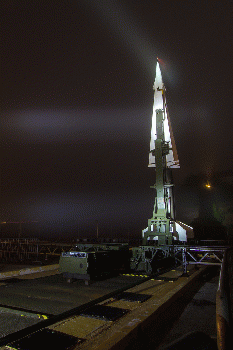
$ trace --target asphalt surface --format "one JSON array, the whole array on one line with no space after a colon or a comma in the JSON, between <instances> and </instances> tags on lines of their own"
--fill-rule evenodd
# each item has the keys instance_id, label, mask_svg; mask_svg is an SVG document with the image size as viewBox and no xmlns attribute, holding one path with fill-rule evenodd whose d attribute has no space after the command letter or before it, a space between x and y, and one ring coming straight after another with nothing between
<instances>
[{"instance_id":1,"label":"asphalt surface","mask_svg":"<svg viewBox=\"0 0 233 350\"><path fill-rule=\"evenodd\" d=\"M8 312L1 311L0 314L0 338L2 338L10 334L23 329L27 327L31 326L39 322L40 322L40 318L32 316L33 317L29 317L22 314L22 317L21 315Z\"/></svg>"},{"instance_id":2,"label":"asphalt surface","mask_svg":"<svg viewBox=\"0 0 233 350\"><path fill-rule=\"evenodd\" d=\"M10 306L20 308L37 313L43 314L56 315L98 298L113 291L124 287L134 282L142 280L140 277L132 277L120 276L109 278L105 280L92 282L89 286L85 285L84 281L80 280L68 284L61 274L56 275L30 280L25 280L14 278L7 280L0 284L0 302L1 306Z\"/></svg>"},{"instance_id":3,"label":"asphalt surface","mask_svg":"<svg viewBox=\"0 0 233 350\"><path fill-rule=\"evenodd\" d=\"M86 286L84 281L80 280L68 284L61 274L54 275L41 278L37 278L29 280L14 278L0 282L0 338L37 323L53 315L58 315L64 312L72 309L96 299L116 290L123 288L142 280L142 277L124 276L118 276L97 281L93 281L89 286Z\"/></svg>"}]
</instances>

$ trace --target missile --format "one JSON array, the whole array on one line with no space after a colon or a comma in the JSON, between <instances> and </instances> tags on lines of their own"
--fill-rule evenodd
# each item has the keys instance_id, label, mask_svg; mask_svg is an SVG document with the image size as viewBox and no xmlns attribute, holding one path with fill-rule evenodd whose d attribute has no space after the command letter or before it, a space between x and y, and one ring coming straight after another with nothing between
<instances>
[{"instance_id":1,"label":"missile","mask_svg":"<svg viewBox=\"0 0 233 350\"><path fill-rule=\"evenodd\" d=\"M159 63L159 59L157 57L156 74L155 81L153 86L154 94L154 100L152 118L151 136L150 143L149 162L148 167L156 167L156 163L154 153L155 145L155 141L157 138L156 111L162 110L163 114L163 141L169 145L169 152L166 156L166 167L171 168L179 168L179 161L174 138L172 130L171 123L168 111L166 100L166 93L165 95L166 90L163 81L160 67Z\"/></svg>"}]
</instances>

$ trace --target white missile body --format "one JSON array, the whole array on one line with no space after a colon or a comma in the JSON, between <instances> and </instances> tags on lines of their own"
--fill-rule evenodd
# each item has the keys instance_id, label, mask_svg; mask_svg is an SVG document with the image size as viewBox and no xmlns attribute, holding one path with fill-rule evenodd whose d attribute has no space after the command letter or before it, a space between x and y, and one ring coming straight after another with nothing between
<instances>
[{"instance_id":1,"label":"white missile body","mask_svg":"<svg viewBox=\"0 0 233 350\"><path fill-rule=\"evenodd\" d=\"M155 140L157 139L156 130L156 110L163 110L164 120L163 126L164 128L164 141L168 143L169 147L169 154L166 155L166 167L171 168L179 168L179 162L175 143L172 131L171 124L166 103L165 88L162 78L160 67L157 61L156 70L156 76L153 88L154 90L154 101L152 118L151 137L150 144L149 163L148 167L156 167L155 156L153 155L153 151L155 148Z\"/></svg>"}]
</instances>

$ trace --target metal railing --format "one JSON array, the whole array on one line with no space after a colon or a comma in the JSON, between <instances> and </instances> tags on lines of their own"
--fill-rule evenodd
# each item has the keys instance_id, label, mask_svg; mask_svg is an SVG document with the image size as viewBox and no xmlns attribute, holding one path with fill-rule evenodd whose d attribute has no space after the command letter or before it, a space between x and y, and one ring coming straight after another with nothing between
<instances>
[{"instance_id":1,"label":"metal railing","mask_svg":"<svg viewBox=\"0 0 233 350\"><path fill-rule=\"evenodd\" d=\"M49 257L59 257L62 252L72 250L73 244L62 243L42 242L36 239L12 239L0 239L0 261L8 263L8 262L21 261L32 260L36 260L40 259L45 260Z\"/></svg>"},{"instance_id":2,"label":"metal railing","mask_svg":"<svg viewBox=\"0 0 233 350\"><path fill-rule=\"evenodd\" d=\"M183 273L187 275L187 266L190 265L196 265L221 266L223 259L224 252L225 252L228 247L224 246L186 246L188 245L183 246L179 245L181 246L174 246L174 252L176 260L182 264L183 268Z\"/></svg>"}]
</instances>

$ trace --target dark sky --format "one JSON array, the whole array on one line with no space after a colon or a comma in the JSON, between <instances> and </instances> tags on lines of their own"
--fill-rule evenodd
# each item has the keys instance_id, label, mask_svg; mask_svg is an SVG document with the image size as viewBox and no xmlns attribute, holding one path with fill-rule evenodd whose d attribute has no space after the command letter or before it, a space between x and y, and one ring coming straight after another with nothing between
<instances>
[{"instance_id":1,"label":"dark sky","mask_svg":"<svg viewBox=\"0 0 233 350\"><path fill-rule=\"evenodd\" d=\"M177 195L177 218L190 220L197 215L196 198L181 194L183 181L192 174L202 173L210 177L217 172L232 170L233 148L232 136L233 86L233 1L206 1L66 0L35 1L31 0L2 0L1 5L1 149L1 221L37 221L52 231L61 230L68 232L93 232L98 219L100 232L140 234L141 230L147 226L147 219L152 216L154 193L150 187L155 181L154 169L147 168L153 100L153 86L157 55L165 62L162 72L167 90L167 100L181 167L173 172L176 183L181 192Z\"/></svg>"}]
</instances>

